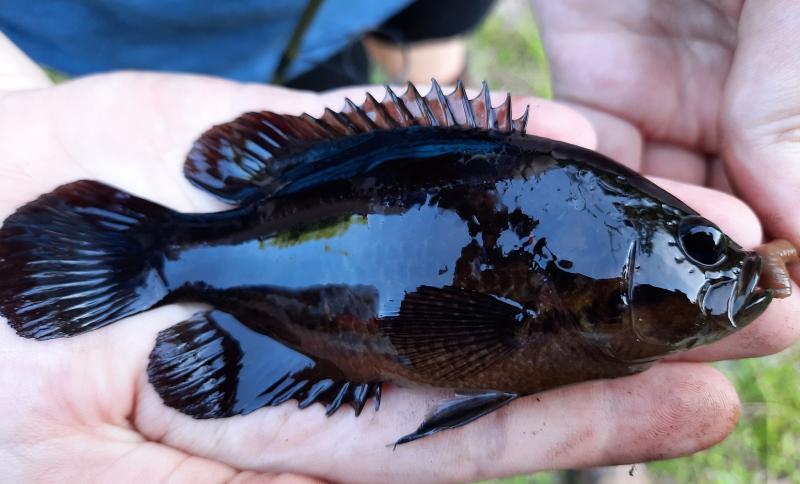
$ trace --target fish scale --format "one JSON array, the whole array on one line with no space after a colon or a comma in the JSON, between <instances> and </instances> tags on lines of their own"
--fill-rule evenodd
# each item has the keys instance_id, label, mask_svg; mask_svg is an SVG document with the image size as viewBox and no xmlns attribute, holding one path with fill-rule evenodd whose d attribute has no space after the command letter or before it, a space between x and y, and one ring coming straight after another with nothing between
<instances>
[{"instance_id":1,"label":"fish scale","mask_svg":"<svg viewBox=\"0 0 800 484\"><path fill-rule=\"evenodd\" d=\"M640 175L591 150L526 133L527 113L513 120L510 99L492 108L487 86L471 100L460 83L447 95L436 82L424 97L411 85L399 96L389 88L382 102L370 97L360 106L348 100L340 113L327 108L320 118L255 111L208 130L192 146L183 169L191 184L234 206L229 211L186 215L92 180L69 183L19 208L0 228L0 312L20 336L41 339L76 336L160 305L176 302L201 302L213 307L160 332L150 357L147 377L166 405L197 418L223 418L294 400L301 409L320 402L329 416L347 403L359 414L371 398L379 406L382 384L448 388L458 395L438 405L416 430L397 440L399 445L468 423L525 395L586 380L620 377L643 371L663 356L717 340L743 328L764 311L774 295L786 296L785 263L797 255L778 243L766 256L744 250L691 208ZM758 284L763 265L768 268L768 288Z\"/></svg>"}]
</instances>

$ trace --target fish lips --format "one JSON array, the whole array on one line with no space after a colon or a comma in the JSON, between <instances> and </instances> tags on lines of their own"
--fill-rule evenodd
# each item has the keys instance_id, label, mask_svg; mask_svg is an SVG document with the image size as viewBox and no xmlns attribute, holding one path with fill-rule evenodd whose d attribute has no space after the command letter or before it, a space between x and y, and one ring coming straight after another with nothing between
<instances>
[{"instance_id":1,"label":"fish lips","mask_svg":"<svg viewBox=\"0 0 800 484\"><path fill-rule=\"evenodd\" d=\"M745 326L754 320L766 309L772 298L771 291L758 288L758 283L760 275L761 260L758 255L751 253L746 255L743 261L739 275L736 279L728 279L715 282L710 285L704 295L702 303L704 314L711 317L725 330L729 332Z\"/></svg>"},{"instance_id":2,"label":"fish lips","mask_svg":"<svg viewBox=\"0 0 800 484\"><path fill-rule=\"evenodd\" d=\"M764 312L772 299L772 291L758 288L761 269L761 257L754 253L749 253L744 259L741 271L728 301L728 318L732 326L739 328L747 325Z\"/></svg>"}]
</instances>

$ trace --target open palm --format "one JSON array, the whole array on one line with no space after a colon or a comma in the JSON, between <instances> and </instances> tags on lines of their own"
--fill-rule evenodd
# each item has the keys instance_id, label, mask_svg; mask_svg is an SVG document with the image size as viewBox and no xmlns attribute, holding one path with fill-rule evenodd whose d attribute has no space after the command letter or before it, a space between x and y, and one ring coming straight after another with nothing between
<instances>
[{"instance_id":1,"label":"open palm","mask_svg":"<svg viewBox=\"0 0 800 484\"><path fill-rule=\"evenodd\" d=\"M649 174L668 176L691 183L727 188L729 179L737 194L757 211L769 236L800 242L800 219L793 208L800 200L800 51L796 47L800 37L800 3L776 0L625 0L605 3L592 0L532 0L553 72L555 93L560 98L575 103L591 117L601 134L601 150L612 153L615 158Z\"/></svg>"},{"instance_id":2,"label":"open palm","mask_svg":"<svg viewBox=\"0 0 800 484\"><path fill-rule=\"evenodd\" d=\"M321 404L299 411L294 401L242 417L197 421L164 406L147 381L145 367L158 330L188 318L198 307L174 305L153 310L80 337L42 342L18 338L6 324L0 325L0 464L12 482L56 478L61 481L207 482L300 479L299 475L349 482L406 481L466 481L539 470L629 462L683 455L714 444L729 433L738 415L737 395L721 374L701 363L670 361L634 377L576 385L525 398L462 429L446 432L393 450L386 445L415 428L441 391L387 387L379 413L368 406L358 419L347 406L328 419ZM22 204L60 184L82 178L97 179L182 211L207 211L222 208L219 203L183 180L180 166L192 140L213 123L225 121L246 110L267 109L279 112L319 114L324 106L340 107L343 91L319 95L190 76L122 73L84 78L58 86L0 92L0 219ZM792 342L775 331L795 324L789 316L798 312L797 298L775 302L759 321L717 345L686 356L690 360L760 355L776 351ZM758 244L761 230L754 215L737 199L702 188L664 181L665 186L719 224L744 245ZM534 118L528 130L593 148L597 139L588 122L568 108L537 99L519 99L518 104L531 103ZM348 92L360 101L364 88Z\"/></svg>"}]
</instances>

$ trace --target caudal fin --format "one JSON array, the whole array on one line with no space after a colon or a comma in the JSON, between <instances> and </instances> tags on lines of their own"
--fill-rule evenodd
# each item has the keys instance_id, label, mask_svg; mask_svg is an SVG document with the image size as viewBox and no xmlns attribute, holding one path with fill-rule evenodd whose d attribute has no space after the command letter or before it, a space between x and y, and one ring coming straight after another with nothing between
<instances>
[{"instance_id":1,"label":"caudal fin","mask_svg":"<svg viewBox=\"0 0 800 484\"><path fill-rule=\"evenodd\" d=\"M171 210L95 181L78 181L60 187L23 206L5 220L0 231L0 312L19 335L40 340L77 335L104 326L127 316L146 310L160 301L168 292L157 270L160 263L160 236L176 214Z\"/></svg>"}]
</instances>

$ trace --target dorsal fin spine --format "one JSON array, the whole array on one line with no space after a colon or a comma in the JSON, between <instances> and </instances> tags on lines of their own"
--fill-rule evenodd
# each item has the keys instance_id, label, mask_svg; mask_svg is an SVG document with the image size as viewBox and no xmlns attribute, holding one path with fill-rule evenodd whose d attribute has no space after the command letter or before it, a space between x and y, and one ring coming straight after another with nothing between
<instances>
[{"instance_id":1,"label":"dorsal fin spine","mask_svg":"<svg viewBox=\"0 0 800 484\"><path fill-rule=\"evenodd\" d=\"M431 91L435 93L435 95L438 99L439 103L444 115L444 119L446 127L451 127L456 125L455 119L450 105L448 101L446 96L442 90L438 82L434 79L432 79L432 86Z\"/></svg>"},{"instance_id":2,"label":"dorsal fin spine","mask_svg":"<svg viewBox=\"0 0 800 484\"><path fill-rule=\"evenodd\" d=\"M345 99L345 107L339 112L326 108L322 116L315 118L305 114L299 116L279 115L272 112L248 112L231 122L210 128L194 145L187 159L184 172L191 182L203 189L230 203L240 203L261 193L268 197L291 181L282 179L294 165L303 162L303 156L289 157L302 151L315 142L379 130L415 126L423 126L489 129L507 133L525 134L530 109L516 120L512 117L510 96L506 96L504 103L496 108L491 106L491 97L487 84L483 83L480 93L473 99L468 98L464 85L459 81L451 95L445 95L439 83L432 79L431 90L423 97L410 82L405 93L400 97L387 85L384 101L379 102L370 94L360 107L349 99Z\"/></svg>"},{"instance_id":3,"label":"dorsal fin spine","mask_svg":"<svg viewBox=\"0 0 800 484\"><path fill-rule=\"evenodd\" d=\"M416 119L414 117L409 111L404 101L401 101L389 85L385 86L387 96L394 107L398 115L400 125L405 127L417 125Z\"/></svg>"},{"instance_id":4,"label":"dorsal fin spine","mask_svg":"<svg viewBox=\"0 0 800 484\"><path fill-rule=\"evenodd\" d=\"M504 111L504 126L500 128L511 131L513 127L511 103L511 99L510 94L507 94L502 107Z\"/></svg>"},{"instance_id":5,"label":"dorsal fin spine","mask_svg":"<svg viewBox=\"0 0 800 484\"><path fill-rule=\"evenodd\" d=\"M304 113L299 117L302 121L313 127L313 129L317 134L321 138L331 138L334 133L333 133L328 125L322 121L318 119L313 117L306 113Z\"/></svg>"},{"instance_id":6,"label":"dorsal fin spine","mask_svg":"<svg viewBox=\"0 0 800 484\"><path fill-rule=\"evenodd\" d=\"M527 105L525 110L522 116L515 121L514 122L514 131L518 132L518 133L522 134L526 133L528 119L530 107L530 105Z\"/></svg>"},{"instance_id":7,"label":"dorsal fin spine","mask_svg":"<svg viewBox=\"0 0 800 484\"><path fill-rule=\"evenodd\" d=\"M357 131L363 132L366 131L373 131L379 128L369 117L360 106L357 106L353 101L348 98L345 98L345 102L346 106L343 112L350 113L354 115L359 120L364 124Z\"/></svg>"},{"instance_id":8,"label":"dorsal fin spine","mask_svg":"<svg viewBox=\"0 0 800 484\"><path fill-rule=\"evenodd\" d=\"M484 104L485 118L485 126L491 129L497 129L496 110L492 107L490 90L489 90L487 82L483 80L481 92L479 93L478 98L482 98Z\"/></svg>"},{"instance_id":9,"label":"dorsal fin spine","mask_svg":"<svg viewBox=\"0 0 800 484\"><path fill-rule=\"evenodd\" d=\"M438 126L440 125L438 121L431 110L430 106L426 101L419 93L415 86L409 81L407 89L407 93L410 90L413 94L419 110L427 118L429 126Z\"/></svg>"},{"instance_id":10,"label":"dorsal fin spine","mask_svg":"<svg viewBox=\"0 0 800 484\"><path fill-rule=\"evenodd\" d=\"M323 120L327 117L331 123L327 123L333 127L333 123L340 125L335 127L341 136L345 136L352 135L357 133L357 127L352 123L348 117L329 108L325 108L325 111L323 115Z\"/></svg>"},{"instance_id":11,"label":"dorsal fin spine","mask_svg":"<svg viewBox=\"0 0 800 484\"><path fill-rule=\"evenodd\" d=\"M386 124L388 129L403 127L404 126L396 121L388 112L385 108L384 104L379 102L373 97L371 93L366 93L367 102L363 103L365 107L369 103L371 103L374 110L376 118L372 121L376 124L376 129L381 128L379 120Z\"/></svg>"},{"instance_id":12,"label":"dorsal fin spine","mask_svg":"<svg viewBox=\"0 0 800 484\"><path fill-rule=\"evenodd\" d=\"M458 80L456 84L456 91L461 100L462 108L464 112L465 117L465 121L469 127L477 129L478 125L475 118L475 114L471 103L468 97L464 86L461 80Z\"/></svg>"}]
</instances>

